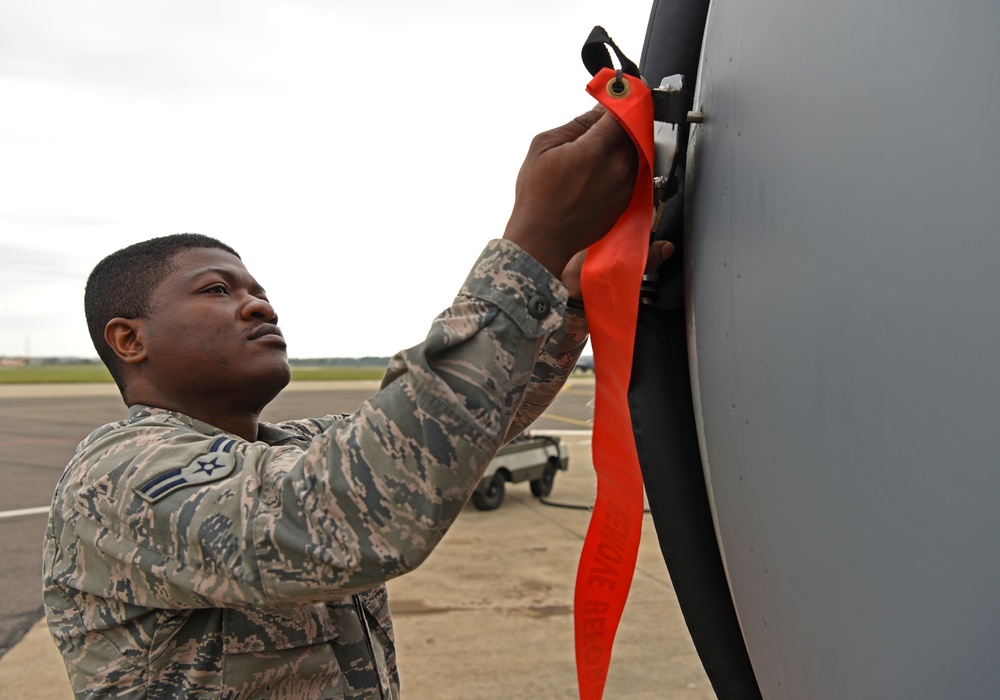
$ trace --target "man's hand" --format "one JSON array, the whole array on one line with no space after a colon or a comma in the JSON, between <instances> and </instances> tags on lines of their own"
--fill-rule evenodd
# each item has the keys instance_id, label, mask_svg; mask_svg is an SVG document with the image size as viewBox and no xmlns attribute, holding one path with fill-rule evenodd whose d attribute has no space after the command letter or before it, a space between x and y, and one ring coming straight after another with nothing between
<instances>
[{"instance_id":1,"label":"man's hand","mask_svg":"<svg viewBox=\"0 0 1000 700\"><path fill-rule=\"evenodd\" d=\"M569 297L578 301L583 300L581 285L581 276L586 254L586 249L576 254L565 266L561 279L568 289ZM656 271L674 252L675 248L674 244L668 241L653 241L650 246L643 274L650 274Z\"/></svg>"},{"instance_id":2,"label":"man's hand","mask_svg":"<svg viewBox=\"0 0 1000 700\"><path fill-rule=\"evenodd\" d=\"M598 106L561 127L542 133L534 138L516 181L515 204L503 237L517 244L559 278L573 256L604 236L628 207L634 187L638 161L636 150L626 132L603 107Z\"/></svg>"}]
</instances>

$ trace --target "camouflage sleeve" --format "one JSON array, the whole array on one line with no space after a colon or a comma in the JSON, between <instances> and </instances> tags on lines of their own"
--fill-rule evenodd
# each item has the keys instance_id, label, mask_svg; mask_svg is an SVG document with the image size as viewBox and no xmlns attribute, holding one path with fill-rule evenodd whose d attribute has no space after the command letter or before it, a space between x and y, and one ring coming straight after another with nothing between
<instances>
[{"instance_id":1,"label":"camouflage sleeve","mask_svg":"<svg viewBox=\"0 0 1000 700\"><path fill-rule=\"evenodd\" d=\"M567 307L562 326L549 337L540 351L531 381L526 391L525 396L506 437L506 441L512 440L534 422L550 405L572 372L589 338L584 311Z\"/></svg>"},{"instance_id":2,"label":"camouflage sleeve","mask_svg":"<svg viewBox=\"0 0 1000 700\"><path fill-rule=\"evenodd\" d=\"M513 243L497 240L488 245L451 306L434 321L424 342L394 356L381 390L349 416L320 419L330 425L305 448L228 440L156 421L133 427L128 449L109 437L92 445L99 471L63 482L59 518L69 540L57 535L68 551L48 553L46 558L63 562L51 580L131 605L172 608L246 605L269 606L326 600L360 591L419 566L458 515L511 428L531 381L552 387L555 374L539 373L537 359L547 341L556 355L566 341L551 338L563 325L567 289Z\"/></svg>"},{"instance_id":3,"label":"camouflage sleeve","mask_svg":"<svg viewBox=\"0 0 1000 700\"><path fill-rule=\"evenodd\" d=\"M336 414L322 417L283 421L275 425L276 428L293 433L308 440L311 440L329 428L335 423L346 418L348 414Z\"/></svg>"},{"instance_id":4,"label":"camouflage sleeve","mask_svg":"<svg viewBox=\"0 0 1000 700\"><path fill-rule=\"evenodd\" d=\"M523 400L515 415L504 441L509 442L529 427L551 404L573 371L589 337L585 315L582 310L566 306L562 324L547 337L538 354L529 383L525 391ZM312 438L327 428L332 417L288 421L278 424L278 427ZM387 373L386 382L391 381L398 374L398 368L393 367Z\"/></svg>"}]
</instances>

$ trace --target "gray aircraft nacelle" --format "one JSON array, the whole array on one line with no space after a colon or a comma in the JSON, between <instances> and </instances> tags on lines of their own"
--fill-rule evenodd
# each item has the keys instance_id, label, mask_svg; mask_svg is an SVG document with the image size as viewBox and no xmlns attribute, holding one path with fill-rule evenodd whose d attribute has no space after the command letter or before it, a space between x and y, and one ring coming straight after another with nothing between
<instances>
[{"instance_id":1,"label":"gray aircraft nacelle","mask_svg":"<svg viewBox=\"0 0 1000 700\"><path fill-rule=\"evenodd\" d=\"M671 74L684 74L704 121L683 130L680 193L657 235L677 242L680 250L661 272L658 299L641 306L631 391L635 432L658 538L694 641L719 697L832 700L1000 697L1000 229L1000 3L995 0L841 0L830 2L758 0L659 0L653 8L640 68L650 86Z\"/></svg>"}]
</instances>

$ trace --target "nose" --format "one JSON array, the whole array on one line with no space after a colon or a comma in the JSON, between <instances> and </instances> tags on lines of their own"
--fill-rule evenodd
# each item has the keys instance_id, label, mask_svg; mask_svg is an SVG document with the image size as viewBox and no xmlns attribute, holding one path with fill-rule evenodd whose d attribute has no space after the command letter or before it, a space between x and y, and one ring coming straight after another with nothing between
<instances>
[{"instance_id":1,"label":"nose","mask_svg":"<svg viewBox=\"0 0 1000 700\"><path fill-rule=\"evenodd\" d=\"M277 324L278 317L272 305L266 300L260 297L250 296L246 302L240 307L240 316L246 320L261 320L265 322Z\"/></svg>"}]
</instances>

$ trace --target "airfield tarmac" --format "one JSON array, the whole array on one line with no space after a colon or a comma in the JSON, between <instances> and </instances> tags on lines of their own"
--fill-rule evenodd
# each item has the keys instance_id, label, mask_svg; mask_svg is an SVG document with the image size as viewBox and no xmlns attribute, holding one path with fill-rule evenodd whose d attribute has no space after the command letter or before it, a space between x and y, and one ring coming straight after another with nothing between
<instances>
[{"instance_id":1,"label":"airfield tarmac","mask_svg":"<svg viewBox=\"0 0 1000 700\"><path fill-rule=\"evenodd\" d=\"M419 569L388 584L395 626L402 695L407 700L507 700L513 698L568 700L578 697L575 670L572 605L577 565L596 489L590 450L593 379L572 379L530 432L558 435L569 452L569 470L557 474L551 495L543 502L532 496L527 483L508 484L505 498L498 510L483 512L469 504L434 553ZM78 442L96 425L123 417L126 411L113 385L12 386L0 386L0 583L0 699L65 700L72 697L60 658L41 618L40 583L41 544L49 498L62 469ZM651 518L646 514L634 580L616 638L605 694L605 699L716 700L685 626L658 546ZM377 382L301 382L291 385L265 411L265 421L350 411L377 389Z\"/></svg>"}]
</instances>

